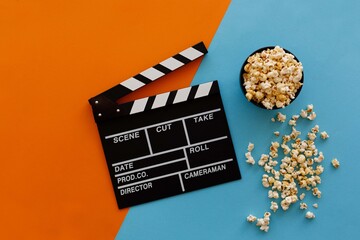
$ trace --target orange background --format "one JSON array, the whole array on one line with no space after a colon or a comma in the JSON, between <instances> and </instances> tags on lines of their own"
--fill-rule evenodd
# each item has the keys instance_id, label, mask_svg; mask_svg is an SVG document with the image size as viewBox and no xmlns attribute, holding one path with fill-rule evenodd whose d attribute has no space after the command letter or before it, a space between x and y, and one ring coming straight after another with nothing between
<instances>
[{"instance_id":1,"label":"orange background","mask_svg":"<svg viewBox=\"0 0 360 240\"><path fill-rule=\"evenodd\" d=\"M0 123L1 135L0 152L1 156L0 185L0 239L114 239L128 210L118 210L112 188L95 123L87 100L97 94L180 51L202 40L208 47L230 1L202 0L182 0L170 1L74 0L53 1L41 0L28 1L2 0L0 6L0 97L1 106ZM121 100L124 101L189 85L201 61L197 61Z\"/></svg>"}]
</instances>

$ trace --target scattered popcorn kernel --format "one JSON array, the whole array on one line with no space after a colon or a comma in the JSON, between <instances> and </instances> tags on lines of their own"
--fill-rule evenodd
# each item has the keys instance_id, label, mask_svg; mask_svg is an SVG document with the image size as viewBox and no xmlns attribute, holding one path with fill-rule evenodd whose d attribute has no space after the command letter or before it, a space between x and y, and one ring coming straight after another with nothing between
<instances>
[{"instance_id":1,"label":"scattered popcorn kernel","mask_svg":"<svg viewBox=\"0 0 360 240\"><path fill-rule=\"evenodd\" d=\"M315 112L311 112L307 118L308 119L312 121L313 120L316 118L316 113Z\"/></svg>"},{"instance_id":2,"label":"scattered popcorn kernel","mask_svg":"<svg viewBox=\"0 0 360 240\"><path fill-rule=\"evenodd\" d=\"M262 225L261 227L260 225L260 230L267 232L268 232L269 228L269 226L267 225Z\"/></svg>"},{"instance_id":3,"label":"scattered popcorn kernel","mask_svg":"<svg viewBox=\"0 0 360 240\"><path fill-rule=\"evenodd\" d=\"M301 204L300 202L300 209L304 210L308 208L307 204L302 202Z\"/></svg>"},{"instance_id":4,"label":"scattered popcorn kernel","mask_svg":"<svg viewBox=\"0 0 360 240\"><path fill-rule=\"evenodd\" d=\"M317 175L321 175L323 173L324 169L325 168L321 165L317 165L319 166L316 166L315 173Z\"/></svg>"},{"instance_id":5,"label":"scattered popcorn kernel","mask_svg":"<svg viewBox=\"0 0 360 240\"><path fill-rule=\"evenodd\" d=\"M339 169L340 164L338 160L335 158L331 161L333 167L337 169L338 167Z\"/></svg>"},{"instance_id":6,"label":"scattered popcorn kernel","mask_svg":"<svg viewBox=\"0 0 360 240\"><path fill-rule=\"evenodd\" d=\"M259 167L260 166L264 166L267 161L268 163L269 158L269 155L263 154L262 154L259 161L258 162Z\"/></svg>"},{"instance_id":7,"label":"scattered popcorn kernel","mask_svg":"<svg viewBox=\"0 0 360 240\"><path fill-rule=\"evenodd\" d=\"M307 111L306 111L302 109L300 113L300 116L303 118L307 118L308 115Z\"/></svg>"},{"instance_id":8,"label":"scattered popcorn kernel","mask_svg":"<svg viewBox=\"0 0 360 240\"><path fill-rule=\"evenodd\" d=\"M308 213L307 211L305 217L309 219L314 219L315 218L315 214L312 212L308 211Z\"/></svg>"},{"instance_id":9,"label":"scattered popcorn kernel","mask_svg":"<svg viewBox=\"0 0 360 240\"><path fill-rule=\"evenodd\" d=\"M272 169L272 167L267 164L265 164L264 169L266 172L270 173Z\"/></svg>"},{"instance_id":10,"label":"scattered popcorn kernel","mask_svg":"<svg viewBox=\"0 0 360 240\"><path fill-rule=\"evenodd\" d=\"M270 183L272 185L275 181L274 177L271 176L269 177L268 178L269 185Z\"/></svg>"},{"instance_id":11,"label":"scattered popcorn kernel","mask_svg":"<svg viewBox=\"0 0 360 240\"><path fill-rule=\"evenodd\" d=\"M291 139L290 135L285 135L281 138L283 139L283 144L285 144L291 140Z\"/></svg>"},{"instance_id":12,"label":"scattered popcorn kernel","mask_svg":"<svg viewBox=\"0 0 360 240\"><path fill-rule=\"evenodd\" d=\"M299 199L302 200L305 198L305 193L301 193L303 194L300 194Z\"/></svg>"},{"instance_id":13,"label":"scattered popcorn kernel","mask_svg":"<svg viewBox=\"0 0 360 240\"><path fill-rule=\"evenodd\" d=\"M313 155L312 151L308 150L304 151L304 153L305 157L309 158L310 157Z\"/></svg>"},{"instance_id":14,"label":"scattered popcorn kernel","mask_svg":"<svg viewBox=\"0 0 360 240\"><path fill-rule=\"evenodd\" d=\"M250 142L249 142L247 150L250 152L254 149L254 144Z\"/></svg>"},{"instance_id":15,"label":"scattered popcorn kernel","mask_svg":"<svg viewBox=\"0 0 360 240\"><path fill-rule=\"evenodd\" d=\"M317 198L321 198L321 191L316 187L312 189L312 191L313 195L317 197Z\"/></svg>"},{"instance_id":16,"label":"scattered popcorn kernel","mask_svg":"<svg viewBox=\"0 0 360 240\"><path fill-rule=\"evenodd\" d=\"M271 121L274 122L276 121L275 118L271 118Z\"/></svg>"},{"instance_id":17,"label":"scattered popcorn kernel","mask_svg":"<svg viewBox=\"0 0 360 240\"><path fill-rule=\"evenodd\" d=\"M258 218L257 221L256 226L261 226L265 225L264 219L262 218Z\"/></svg>"},{"instance_id":18,"label":"scattered popcorn kernel","mask_svg":"<svg viewBox=\"0 0 360 240\"><path fill-rule=\"evenodd\" d=\"M319 132L319 127L320 126L316 125L311 129L311 132L315 134Z\"/></svg>"},{"instance_id":19,"label":"scattered popcorn kernel","mask_svg":"<svg viewBox=\"0 0 360 240\"><path fill-rule=\"evenodd\" d=\"M297 160L298 163L304 163L306 159L304 155L303 154L299 154L301 155L298 155Z\"/></svg>"},{"instance_id":20,"label":"scattered popcorn kernel","mask_svg":"<svg viewBox=\"0 0 360 240\"><path fill-rule=\"evenodd\" d=\"M313 104L309 104L307 107L307 111L306 109L307 113L311 113L313 110Z\"/></svg>"},{"instance_id":21,"label":"scattered popcorn kernel","mask_svg":"<svg viewBox=\"0 0 360 240\"><path fill-rule=\"evenodd\" d=\"M274 212L276 212L278 209L278 204L276 202L272 201L271 200L271 204L270 209Z\"/></svg>"},{"instance_id":22,"label":"scattered popcorn kernel","mask_svg":"<svg viewBox=\"0 0 360 240\"><path fill-rule=\"evenodd\" d=\"M255 161L251 154L251 152L247 152L246 154L245 152L245 156L247 160L245 161L249 164L254 165L255 163Z\"/></svg>"},{"instance_id":23,"label":"scattered popcorn kernel","mask_svg":"<svg viewBox=\"0 0 360 240\"><path fill-rule=\"evenodd\" d=\"M277 120L280 122L285 122L286 120L286 115L283 114L279 112L277 114Z\"/></svg>"},{"instance_id":24,"label":"scattered popcorn kernel","mask_svg":"<svg viewBox=\"0 0 360 240\"><path fill-rule=\"evenodd\" d=\"M247 221L252 223L253 222L254 222L258 219L256 217L250 214L247 218Z\"/></svg>"},{"instance_id":25,"label":"scattered popcorn kernel","mask_svg":"<svg viewBox=\"0 0 360 240\"><path fill-rule=\"evenodd\" d=\"M324 160L324 156L322 152L319 152L319 153L318 157L315 157L314 160L315 162L320 163Z\"/></svg>"},{"instance_id":26,"label":"scattered popcorn kernel","mask_svg":"<svg viewBox=\"0 0 360 240\"><path fill-rule=\"evenodd\" d=\"M268 193L268 198L272 198L277 199L279 198L279 193L276 191L269 190Z\"/></svg>"},{"instance_id":27,"label":"scattered popcorn kernel","mask_svg":"<svg viewBox=\"0 0 360 240\"><path fill-rule=\"evenodd\" d=\"M288 124L291 126L296 126L296 121L292 119L288 121L290 122Z\"/></svg>"},{"instance_id":28,"label":"scattered popcorn kernel","mask_svg":"<svg viewBox=\"0 0 360 240\"><path fill-rule=\"evenodd\" d=\"M293 115L292 118L295 122L296 121L298 120L300 116L298 115Z\"/></svg>"},{"instance_id":29,"label":"scattered popcorn kernel","mask_svg":"<svg viewBox=\"0 0 360 240\"><path fill-rule=\"evenodd\" d=\"M268 181L268 180L263 178L262 183L262 185L266 188L270 187L270 185Z\"/></svg>"},{"instance_id":30,"label":"scattered popcorn kernel","mask_svg":"<svg viewBox=\"0 0 360 240\"><path fill-rule=\"evenodd\" d=\"M310 131L307 135L309 140L310 140L314 141L316 138L316 134L311 132Z\"/></svg>"},{"instance_id":31,"label":"scattered popcorn kernel","mask_svg":"<svg viewBox=\"0 0 360 240\"><path fill-rule=\"evenodd\" d=\"M257 221L256 226L259 226L260 228L260 230L267 232L269 229L270 219L271 213L269 212L265 212L264 214L264 218L258 218Z\"/></svg>"},{"instance_id":32,"label":"scattered popcorn kernel","mask_svg":"<svg viewBox=\"0 0 360 240\"><path fill-rule=\"evenodd\" d=\"M301 132L299 131L294 127L293 126L292 131L290 135L290 137L292 140L296 140L299 136L300 134L301 136Z\"/></svg>"},{"instance_id":33,"label":"scattered popcorn kernel","mask_svg":"<svg viewBox=\"0 0 360 240\"><path fill-rule=\"evenodd\" d=\"M284 155L288 155L291 151L291 150L288 145L284 144L281 145L281 146L283 149Z\"/></svg>"},{"instance_id":34,"label":"scattered popcorn kernel","mask_svg":"<svg viewBox=\"0 0 360 240\"><path fill-rule=\"evenodd\" d=\"M274 134L277 138L280 134L280 132L279 131L275 131Z\"/></svg>"},{"instance_id":35,"label":"scattered popcorn kernel","mask_svg":"<svg viewBox=\"0 0 360 240\"><path fill-rule=\"evenodd\" d=\"M314 203L313 206L314 208L318 208L318 204L316 203Z\"/></svg>"},{"instance_id":36,"label":"scattered popcorn kernel","mask_svg":"<svg viewBox=\"0 0 360 240\"><path fill-rule=\"evenodd\" d=\"M326 131L324 131L320 133L320 137L323 139L325 139L329 138L329 136Z\"/></svg>"},{"instance_id":37,"label":"scattered popcorn kernel","mask_svg":"<svg viewBox=\"0 0 360 240\"><path fill-rule=\"evenodd\" d=\"M280 204L283 210L286 211L289 209L290 204L284 200L282 200Z\"/></svg>"}]
</instances>

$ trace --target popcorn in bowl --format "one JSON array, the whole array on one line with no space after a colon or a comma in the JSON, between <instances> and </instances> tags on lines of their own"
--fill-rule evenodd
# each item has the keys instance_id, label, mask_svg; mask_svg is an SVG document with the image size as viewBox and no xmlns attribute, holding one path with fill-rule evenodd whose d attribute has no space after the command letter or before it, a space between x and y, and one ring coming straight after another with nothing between
<instances>
[{"instance_id":1,"label":"popcorn in bowl","mask_svg":"<svg viewBox=\"0 0 360 240\"><path fill-rule=\"evenodd\" d=\"M257 106L268 109L276 109L283 108L290 104L295 99L299 93L303 84L303 67L296 57L288 51L278 46L274 47L263 48L256 51L250 56L244 64L241 70L240 77L241 86L246 98Z\"/></svg>"}]
</instances>

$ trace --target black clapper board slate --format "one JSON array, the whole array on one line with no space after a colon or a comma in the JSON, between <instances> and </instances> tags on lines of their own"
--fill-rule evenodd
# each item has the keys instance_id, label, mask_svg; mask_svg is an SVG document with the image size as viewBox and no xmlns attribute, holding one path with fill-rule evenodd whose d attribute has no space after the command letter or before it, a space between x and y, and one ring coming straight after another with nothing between
<instances>
[{"instance_id":1,"label":"black clapper board slate","mask_svg":"<svg viewBox=\"0 0 360 240\"><path fill-rule=\"evenodd\" d=\"M227 122L217 81L210 82L174 91L168 92L122 104L116 104L117 99L206 54L208 49L201 42L171 57L89 100L92 107L95 120L97 124L119 209L203 188L239 179L241 178Z\"/></svg>"}]
</instances>

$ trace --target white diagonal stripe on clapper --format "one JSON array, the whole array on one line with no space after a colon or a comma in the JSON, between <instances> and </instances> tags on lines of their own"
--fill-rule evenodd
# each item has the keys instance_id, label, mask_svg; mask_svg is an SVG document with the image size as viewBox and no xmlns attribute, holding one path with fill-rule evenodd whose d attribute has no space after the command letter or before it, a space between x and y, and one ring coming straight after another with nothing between
<instances>
[{"instance_id":1,"label":"white diagonal stripe on clapper","mask_svg":"<svg viewBox=\"0 0 360 240\"><path fill-rule=\"evenodd\" d=\"M162 62L160 64L173 71L174 70L184 65L185 64L181 62L171 57L172 58L169 58Z\"/></svg>"},{"instance_id":2,"label":"white diagonal stripe on clapper","mask_svg":"<svg viewBox=\"0 0 360 240\"><path fill-rule=\"evenodd\" d=\"M148 98L143 98L141 99L135 100L131 109L130 114L132 114L144 111L146 104L148 100Z\"/></svg>"},{"instance_id":3,"label":"white diagonal stripe on clapper","mask_svg":"<svg viewBox=\"0 0 360 240\"><path fill-rule=\"evenodd\" d=\"M153 109L165 106L166 103L169 95L170 93L171 92L167 92L165 93L161 93L163 94L156 95L154 102L152 106L152 110Z\"/></svg>"},{"instance_id":4,"label":"white diagonal stripe on clapper","mask_svg":"<svg viewBox=\"0 0 360 240\"><path fill-rule=\"evenodd\" d=\"M130 78L126 80L121 83L120 84L125 87L133 91L134 91L141 87L145 85L144 83L132 77L133 78Z\"/></svg>"},{"instance_id":5,"label":"white diagonal stripe on clapper","mask_svg":"<svg viewBox=\"0 0 360 240\"><path fill-rule=\"evenodd\" d=\"M193 60L205 54L191 47L187 49L186 49L183 51L179 53L181 55L191 60Z\"/></svg>"},{"instance_id":6,"label":"white diagonal stripe on clapper","mask_svg":"<svg viewBox=\"0 0 360 240\"><path fill-rule=\"evenodd\" d=\"M188 88L179 89L177 92L175 97L173 103L177 103L186 101L189 95L191 88L192 87L188 87Z\"/></svg>"},{"instance_id":7,"label":"white diagonal stripe on clapper","mask_svg":"<svg viewBox=\"0 0 360 240\"><path fill-rule=\"evenodd\" d=\"M209 82L207 83L206 83L199 85L197 91L195 95L195 98L198 98L203 97L208 95L212 86L213 82Z\"/></svg>"},{"instance_id":8,"label":"white diagonal stripe on clapper","mask_svg":"<svg viewBox=\"0 0 360 240\"><path fill-rule=\"evenodd\" d=\"M160 71L156 69L151 67L151 68L148 69L140 73L142 75L148 78L153 81L159 78L164 75L166 75Z\"/></svg>"}]
</instances>

